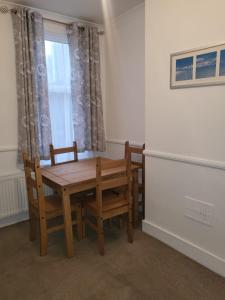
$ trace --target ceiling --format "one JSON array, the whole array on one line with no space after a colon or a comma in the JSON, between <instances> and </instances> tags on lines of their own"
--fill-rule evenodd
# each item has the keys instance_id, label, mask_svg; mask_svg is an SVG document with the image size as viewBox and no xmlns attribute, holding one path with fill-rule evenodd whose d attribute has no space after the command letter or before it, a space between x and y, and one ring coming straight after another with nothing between
<instances>
[{"instance_id":1,"label":"ceiling","mask_svg":"<svg viewBox=\"0 0 225 300\"><path fill-rule=\"evenodd\" d=\"M99 23L103 23L102 1L108 1L112 9L112 13L114 17L122 14L133 7L138 5L144 2L144 0L13 0L12 2L36 8L43 9L58 13L64 15L76 18L84 19L88 21Z\"/></svg>"}]
</instances>

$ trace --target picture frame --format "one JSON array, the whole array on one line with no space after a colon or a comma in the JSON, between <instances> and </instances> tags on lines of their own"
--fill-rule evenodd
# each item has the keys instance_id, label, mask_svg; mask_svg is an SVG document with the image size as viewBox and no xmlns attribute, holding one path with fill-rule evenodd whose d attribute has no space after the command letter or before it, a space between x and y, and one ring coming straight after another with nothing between
<instances>
[{"instance_id":1,"label":"picture frame","mask_svg":"<svg viewBox=\"0 0 225 300\"><path fill-rule=\"evenodd\" d=\"M225 85L225 44L218 44L220 45L204 47L175 53L170 55L170 88L172 89L192 87L208 86L213 85Z\"/></svg>"}]
</instances>

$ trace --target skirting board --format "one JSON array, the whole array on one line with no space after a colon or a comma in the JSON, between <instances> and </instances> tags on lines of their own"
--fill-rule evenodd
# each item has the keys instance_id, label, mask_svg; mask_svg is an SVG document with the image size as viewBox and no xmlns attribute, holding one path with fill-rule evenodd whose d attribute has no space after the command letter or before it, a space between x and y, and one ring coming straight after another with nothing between
<instances>
[{"instance_id":1,"label":"skirting board","mask_svg":"<svg viewBox=\"0 0 225 300\"><path fill-rule=\"evenodd\" d=\"M152 236L187 256L202 265L216 273L217 273L225 278L225 261L223 258L219 257L212 253L200 247L165 229L145 219L142 224L143 231L147 234Z\"/></svg>"},{"instance_id":2,"label":"skirting board","mask_svg":"<svg viewBox=\"0 0 225 300\"><path fill-rule=\"evenodd\" d=\"M28 212L23 212L16 215L14 215L1 219L0 220L0 228L6 227L14 224L28 220Z\"/></svg>"}]
</instances>

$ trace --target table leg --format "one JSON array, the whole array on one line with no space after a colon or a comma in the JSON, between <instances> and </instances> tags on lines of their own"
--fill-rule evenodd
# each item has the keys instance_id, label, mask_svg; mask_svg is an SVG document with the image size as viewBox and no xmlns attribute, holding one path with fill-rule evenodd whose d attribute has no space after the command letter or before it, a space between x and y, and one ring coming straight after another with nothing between
<instances>
[{"instance_id":1,"label":"table leg","mask_svg":"<svg viewBox=\"0 0 225 300\"><path fill-rule=\"evenodd\" d=\"M134 170L133 175L133 224L134 228L136 228L138 227L138 223L139 207L139 202L138 204L139 199L138 182L138 170Z\"/></svg>"},{"instance_id":2,"label":"table leg","mask_svg":"<svg viewBox=\"0 0 225 300\"><path fill-rule=\"evenodd\" d=\"M66 242L67 254L68 258L73 257L74 253L73 244L73 236L72 221L71 212L70 197L67 191L65 190L64 190L62 195L64 218L64 227Z\"/></svg>"}]
</instances>

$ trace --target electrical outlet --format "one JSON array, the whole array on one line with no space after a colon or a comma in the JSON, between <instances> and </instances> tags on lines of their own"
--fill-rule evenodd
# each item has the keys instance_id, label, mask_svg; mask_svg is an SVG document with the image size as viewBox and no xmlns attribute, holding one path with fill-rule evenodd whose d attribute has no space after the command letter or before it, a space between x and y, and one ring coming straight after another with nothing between
<instances>
[{"instance_id":1,"label":"electrical outlet","mask_svg":"<svg viewBox=\"0 0 225 300\"><path fill-rule=\"evenodd\" d=\"M185 216L190 219L201 223L209 226L213 226L213 225L214 205L210 203L204 202L187 196L185 197L186 205L185 212Z\"/></svg>"}]
</instances>

